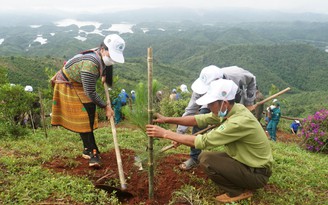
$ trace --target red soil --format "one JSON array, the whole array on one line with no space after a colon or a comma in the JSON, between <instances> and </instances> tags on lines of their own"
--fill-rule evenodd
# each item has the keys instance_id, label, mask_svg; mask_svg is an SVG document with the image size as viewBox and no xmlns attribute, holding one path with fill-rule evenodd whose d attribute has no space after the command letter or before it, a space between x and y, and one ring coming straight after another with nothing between
<instances>
[{"instance_id":1,"label":"red soil","mask_svg":"<svg viewBox=\"0 0 328 205\"><path fill-rule=\"evenodd\" d=\"M176 154L173 156L168 156L160 159L156 166L154 188L154 200L149 200L148 189L148 170L139 171L139 167L134 164L134 153L132 150L124 149L121 150L121 155L124 173L127 183L127 190L124 191L131 193L134 197L122 199L125 203L123 204L139 204L142 202L145 204L167 204L171 198L172 193L180 188L182 185L191 183L191 179L193 175L202 178L206 177L204 173L199 168L189 172L181 172L177 173L174 168L183 161L187 159L189 155L181 154ZM94 183L104 184L108 181L119 180L118 168L116 159L115 150L111 150L110 152L100 154L102 159L103 165L101 169L93 169L88 167L88 160L86 160L81 157L77 157L78 166L72 168L66 165L65 164L65 159L59 159L46 163L44 166L57 172L60 172L71 175L85 177L89 178Z\"/></svg>"},{"instance_id":2,"label":"red soil","mask_svg":"<svg viewBox=\"0 0 328 205\"><path fill-rule=\"evenodd\" d=\"M201 178L207 178L200 168L193 169L193 171L182 171L176 170L178 164L179 164L188 158L188 154L175 154L160 158L155 166L154 189L154 200L149 200L148 191L148 170L139 171L137 166L133 164L135 155L134 151L126 149L121 149L121 154L123 165L124 174L126 179L128 188L124 191L131 193L134 197L121 199L124 204L140 204L140 203L152 205L159 204L167 204L172 197L172 193L178 190L185 184L190 184L197 187L197 183L191 180L193 176ZM102 184L115 181L118 183L117 188L119 188L119 177L117 164L115 150L111 150L108 152L100 154L102 159L103 165L101 169L93 169L88 167L88 161L79 156L76 159L78 165L74 167L71 167L65 163L65 159L56 159L53 161L46 163L44 166L55 171L71 175L85 177L89 178L94 183L98 183ZM298 136L278 131L277 134L277 141L290 142L299 142L300 140ZM272 189L272 187L267 187L267 189ZM147 165L144 164L145 169Z\"/></svg>"}]
</instances>

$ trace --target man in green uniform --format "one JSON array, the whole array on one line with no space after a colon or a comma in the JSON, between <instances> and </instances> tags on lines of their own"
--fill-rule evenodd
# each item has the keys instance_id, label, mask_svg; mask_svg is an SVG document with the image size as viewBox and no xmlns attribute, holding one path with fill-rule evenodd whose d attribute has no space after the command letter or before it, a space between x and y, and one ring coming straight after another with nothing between
<instances>
[{"instance_id":1,"label":"man in green uniform","mask_svg":"<svg viewBox=\"0 0 328 205\"><path fill-rule=\"evenodd\" d=\"M267 183L271 174L271 170L273 159L270 145L265 133L260 124L251 112L243 105L233 102L238 88L238 87L232 80L220 79L211 83L207 93L195 102L200 105L208 104L211 113L193 116L175 117L167 117L157 114L157 119L153 122L177 124L188 126L195 126L206 127L209 125L220 125L218 127L205 134L195 136L184 134L179 134L173 131L167 130L155 125L147 125L146 127L148 136L152 137L169 139L188 146L203 150L216 147L223 145L225 148L225 152L209 151L201 153L198 158L200 165L211 180L227 193L215 197L217 201L227 203L236 201L248 198L252 196L252 190L264 187Z\"/></svg>"}]
</instances>

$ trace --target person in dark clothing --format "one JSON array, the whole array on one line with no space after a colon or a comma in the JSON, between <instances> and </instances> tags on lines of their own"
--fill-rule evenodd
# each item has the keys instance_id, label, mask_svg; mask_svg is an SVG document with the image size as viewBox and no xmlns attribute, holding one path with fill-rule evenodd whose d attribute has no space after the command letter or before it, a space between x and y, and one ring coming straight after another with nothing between
<instances>
[{"instance_id":1,"label":"person in dark clothing","mask_svg":"<svg viewBox=\"0 0 328 205\"><path fill-rule=\"evenodd\" d=\"M261 105L256 106L255 111L255 116L261 124L261 119L263 118L264 104L259 104ZM256 94L255 105L258 102L262 101L263 99L264 101L264 96L260 91L256 85L257 91L256 89Z\"/></svg>"},{"instance_id":2,"label":"person in dark clothing","mask_svg":"<svg viewBox=\"0 0 328 205\"><path fill-rule=\"evenodd\" d=\"M267 126L267 130L269 134L272 141L276 141L276 133L278 124L280 120L281 115L280 104L277 99L274 99L273 102L273 106L272 104L269 108L270 115L271 117L269 122Z\"/></svg>"}]
</instances>

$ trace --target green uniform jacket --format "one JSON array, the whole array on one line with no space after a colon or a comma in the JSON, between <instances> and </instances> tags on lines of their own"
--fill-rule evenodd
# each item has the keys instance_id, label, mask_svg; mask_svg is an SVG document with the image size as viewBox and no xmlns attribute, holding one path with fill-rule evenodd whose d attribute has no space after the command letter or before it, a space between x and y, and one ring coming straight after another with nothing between
<instances>
[{"instance_id":1,"label":"green uniform jacket","mask_svg":"<svg viewBox=\"0 0 328 205\"><path fill-rule=\"evenodd\" d=\"M269 168L271 169L273 161L272 153L269 141L262 127L252 113L244 106L236 103L232 108L228 114L227 117L222 120L222 124L218 127L205 134L196 136L195 143L195 148L200 149L207 149L217 147L224 144L226 153L231 157L244 164L250 167L259 168ZM203 127L214 124L220 124L221 122L220 118L212 113L201 115L195 115L198 126Z\"/></svg>"}]
</instances>

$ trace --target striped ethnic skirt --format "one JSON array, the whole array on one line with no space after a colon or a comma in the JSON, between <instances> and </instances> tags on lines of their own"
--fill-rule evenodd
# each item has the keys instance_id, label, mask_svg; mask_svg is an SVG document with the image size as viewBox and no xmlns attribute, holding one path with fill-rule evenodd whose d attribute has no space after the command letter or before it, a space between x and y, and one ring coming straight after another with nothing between
<instances>
[{"instance_id":1,"label":"striped ethnic skirt","mask_svg":"<svg viewBox=\"0 0 328 205\"><path fill-rule=\"evenodd\" d=\"M98 118L97 113L88 114L86 107L82 104L92 103L90 99L85 94L81 83L76 83L56 83L54 87L51 124L55 126L61 126L65 128L74 132L81 133L91 132L98 127ZM89 122L94 121L94 124Z\"/></svg>"}]
</instances>

